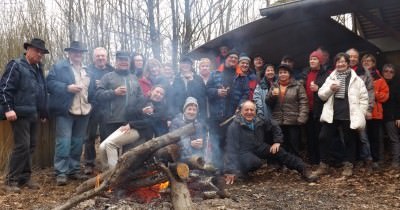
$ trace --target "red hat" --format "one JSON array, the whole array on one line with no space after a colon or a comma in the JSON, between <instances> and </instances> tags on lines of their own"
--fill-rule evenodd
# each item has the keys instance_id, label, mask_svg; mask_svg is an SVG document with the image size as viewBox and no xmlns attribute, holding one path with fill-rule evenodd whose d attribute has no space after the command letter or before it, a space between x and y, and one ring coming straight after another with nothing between
<instances>
[{"instance_id":1,"label":"red hat","mask_svg":"<svg viewBox=\"0 0 400 210\"><path fill-rule=\"evenodd\" d=\"M321 51L317 50L315 51L314 51L310 54L309 58L314 57L316 57L319 61L320 65L322 63L323 59L323 55Z\"/></svg>"}]
</instances>

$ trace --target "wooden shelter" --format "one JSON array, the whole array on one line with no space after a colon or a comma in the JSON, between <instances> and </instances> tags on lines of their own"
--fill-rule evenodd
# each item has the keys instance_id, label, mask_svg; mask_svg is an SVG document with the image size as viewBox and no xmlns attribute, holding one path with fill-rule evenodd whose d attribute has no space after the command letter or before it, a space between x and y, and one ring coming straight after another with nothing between
<instances>
[{"instance_id":1,"label":"wooden shelter","mask_svg":"<svg viewBox=\"0 0 400 210\"><path fill-rule=\"evenodd\" d=\"M227 43L241 52L245 52L251 56L257 53L263 55L268 63L278 64L282 56L288 54L294 57L298 66L307 66L308 55L319 46L323 46L333 55L351 48L356 48L363 52L370 52L376 54L378 58L378 65L388 62L400 64L398 57L400 52L400 0L323 0L299 0L285 4L261 9L260 14L265 17L228 32L194 49L190 54L195 58L216 56L217 48L223 44ZM353 31L331 18L343 14L353 14Z\"/></svg>"}]
</instances>

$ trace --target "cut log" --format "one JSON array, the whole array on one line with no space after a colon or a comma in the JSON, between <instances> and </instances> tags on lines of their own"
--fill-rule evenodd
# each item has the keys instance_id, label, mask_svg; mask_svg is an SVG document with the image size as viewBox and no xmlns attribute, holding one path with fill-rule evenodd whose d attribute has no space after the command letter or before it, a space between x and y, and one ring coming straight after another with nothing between
<instances>
[{"instance_id":1,"label":"cut log","mask_svg":"<svg viewBox=\"0 0 400 210\"><path fill-rule=\"evenodd\" d=\"M158 164L162 170L166 173L169 179L171 190L170 189L172 203L173 205L174 210L189 210L193 209L191 197L186 182L183 181L176 178L176 177L171 171L171 170L162 163Z\"/></svg>"},{"instance_id":2,"label":"cut log","mask_svg":"<svg viewBox=\"0 0 400 210\"><path fill-rule=\"evenodd\" d=\"M115 168L111 169L111 172L104 172L106 173L110 173L110 176L105 179L101 184L99 188L92 189L86 192L77 195L73 197L67 201L62 205L55 208L60 210L65 209L69 209L81 202L100 193L105 190L109 187L118 186L118 180L122 179L128 174L132 171L138 170L141 166L142 167L145 161L151 158L154 152L163 147L176 142L179 141L181 136L191 135L195 130L194 124L191 123L171 132L164 135L148 141L136 147L129 150L124 154L120 158Z\"/></svg>"},{"instance_id":3,"label":"cut log","mask_svg":"<svg viewBox=\"0 0 400 210\"><path fill-rule=\"evenodd\" d=\"M122 187L129 190L132 189L136 189L138 188L152 186L156 184L162 183L168 181L168 178L164 173L156 172L153 174L149 175L146 177L142 177L135 180L133 180L123 186L120 187Z\"/></svg>"},{"instance_id":4,"label":"cut log","mask_svg":"<svg viewBox=\"0 0 400 210\"><path fill-rule=\"evenodd\" d=\"M187 180L189 176L189 168L187 164L183 163L172 163L168 165L169 169L175 177L176 178L182 180Z\"/></svg>"}]
</instances>

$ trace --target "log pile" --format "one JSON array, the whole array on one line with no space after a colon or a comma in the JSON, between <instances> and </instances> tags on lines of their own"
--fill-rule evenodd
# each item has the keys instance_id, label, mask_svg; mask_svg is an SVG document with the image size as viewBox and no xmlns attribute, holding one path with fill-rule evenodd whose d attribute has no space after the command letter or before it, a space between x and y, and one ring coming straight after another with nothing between
<instances>
[{"instance_id":1,"label":"log pile","mask_svg":"<svg viewBox=\"0 0 400 210\"><path fill-rule=\"evenodd\" d=\"M81 202L105 192L110 189L115 190L130 190L153 186L157 184L169 181L171 199L174 209L192 209L192 204L191 195L187 183L202 192L204 198L214 198L219 197L224 198L227 196L224 190L224 180L220 177L214 177L216 169L205 163L204 158L197 156L193 156L181 162L177 161L179 154L177 146L173 144L180 140L180 136L190 135L195 131L195 127L192 123L188 125L164 135L150 140L129 150L120 157L115 168L107 170L86 181L76 188L76 194L62 205L56 207L57 210L65 209L69 209ZM189 167L194 170L189 172ZM200 173L196 172L203 171Z\"/></svg>"}]
</instances>

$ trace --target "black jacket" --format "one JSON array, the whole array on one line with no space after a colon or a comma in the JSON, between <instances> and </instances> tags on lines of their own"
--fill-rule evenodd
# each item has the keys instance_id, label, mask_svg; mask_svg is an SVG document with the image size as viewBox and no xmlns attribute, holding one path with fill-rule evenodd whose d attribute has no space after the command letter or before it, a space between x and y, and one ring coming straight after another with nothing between
<instances>
[{"instance_id":1,"label":"black jacket","mask_svg":"<svg viewBox=\"0 0 400 210\"><path fill-rule=\"evenodd\" d=\"M227 135L225 149L224 166L225 166L224 170L228 173L238 173L239 169L239 155L244 153L251 152L257 154L265 152L269 144L278 143L283 143L283 135L281 129L275 121L267 121L258 117L255 118L254 123L254 130L250 129L246 124L244 119L240 116L236 116L232 123L228 126Z\"/></svg>"},{"instance_id":2,"label":"black jacket","mask_svg":"<svg viewBox=\"0 0 400 210\"><path fill-rule=\"evenodd\" d=\"M389 99L384 103L383 104L383 120L386 121L391 121L400 120L400 105L399 107L400 101L400 81L397 79L394 79L390 80L386 80L387 83L389 87Z\"/></svg>"},{"instance_id":3,"label":"black jacket","mask_svg":"<svg viewBox=\"0 0 400 210\"><path fill-rule=\"evenodd\" d=\"M48 118L47 101L47 88L43 73L42 64L35 65L37 66L30 65L26 59L25 54L21 57L10 61L7 65L4 73L0 81L0 102L3 112L14 110L19 118ZM3 118L5 113L1 113Z\"/></svg>"},{"instance_id":4,"label":"black jacket","mask_svg":"<svg viewBox=\"0 0 400 210\"><path fill-rule=\"evenodd\" d=\"M168 91L167 96L169 112L170 116L175 117L178 113L182 112L183 106L186 100L189 96L196 98L199 108L199 119L205 119L207 113L206 112L207 107L206 106L206 98L207 96L206 91L206 87L201 77L195 74L193 80L190 80L186 86L179 73L175 78L171 88Z\"/></svg>"}]
</instances>

